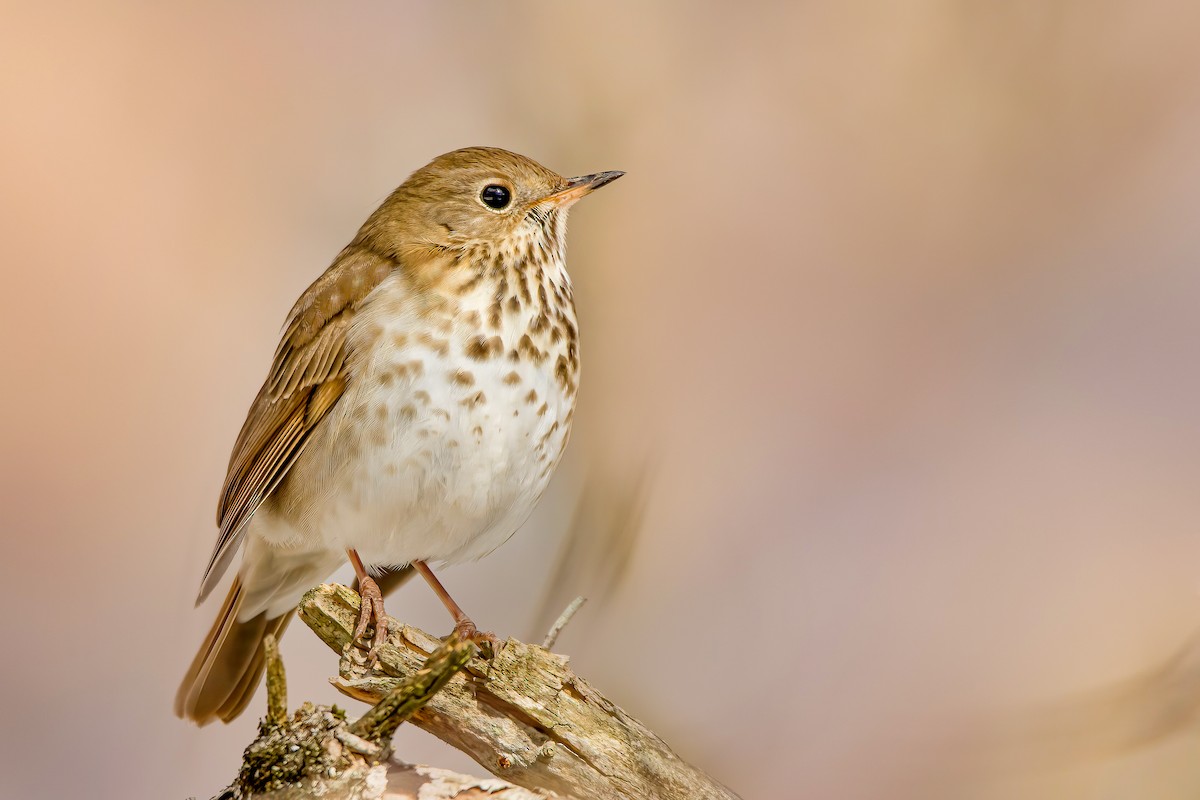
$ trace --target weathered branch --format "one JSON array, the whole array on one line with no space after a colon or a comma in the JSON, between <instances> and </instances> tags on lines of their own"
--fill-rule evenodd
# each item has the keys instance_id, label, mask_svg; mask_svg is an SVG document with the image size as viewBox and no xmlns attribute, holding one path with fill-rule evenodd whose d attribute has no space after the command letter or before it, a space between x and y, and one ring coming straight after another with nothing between
<instances>
[{"instance_id":1,"label":"weathered branch","mask_svg":"<svg viewBox=\"0 0 1200 800\"><path fill-rule=\"evenodd\" d=\"M266 656L266 680L268 708L266 718L267 722L276 725L284 725L287 720L287 696L286 675L279 652L277 640L275 634L267 634L264 640L264 648Z\"/></svg>"},{"instance_id":2,"label":"weathered branch","mask_svg":"<svg viewBox=\"0 0 1200 800\"><path fill-rule=\"evenodd\" d=\"M481 779L437 769L404 764L392 759L390 744L393 731L425 703L464 665L475 651L475 645L454 637L438 648L420 668L395 684L361 719L350 724L341 709L304 703L289 719L286 706L286 678L274 637L266 639L268 712L260 724L259 735L246 750L236 782L214 800L446 800L549 800L546 794L531 792L496 779Z\"/></svg>"},{"instance_id":3,"label":"weathered branch","mask_svg":"<svg viewBox=\"0 0 1200 800\"><path fill-rule=\"evenodd\" d=\"M553 648L559 636L566 626L586 601L586 597L578 596L568 605L552 625L545 637L541 645L543 649L549 650Z\"/></svg>"},{"instance_id":4,"label":"weathered branch","mask_svg":"<svg viewBox=\"0 0 1200 800\"><path fill-rule=\"evenodd\" d=\"M412 722L466 753L498 777L532 790L580 800L737 798L735 794L675 755L661 739L570 671L567 658L510 638L489 660L474 657L410 717ZM344 587L324 584L306 594L300 605L300 617L335 651L343 654L335 686L348 696L374 703L392 692L400 681L422 669L428 655L443 645L439 640L419 630L392 621L388 642L379 647L379 664L369 668L361 651L349 647L359 611L359 595Z\"/></svg>"}]
</instances>

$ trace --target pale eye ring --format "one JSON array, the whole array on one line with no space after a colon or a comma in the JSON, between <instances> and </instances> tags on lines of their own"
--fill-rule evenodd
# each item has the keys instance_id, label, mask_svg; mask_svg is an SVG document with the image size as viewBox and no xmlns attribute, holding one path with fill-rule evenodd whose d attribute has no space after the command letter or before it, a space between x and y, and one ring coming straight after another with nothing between
<instances>
[{"instance_id":1,"label":"pale eye ring","mask_svg":"<svg viewBox=\"0 0 1200 800\"><path fill-rule=\"evenodd\" d=\"M480 201L489 208L498 211L502 210L508 206L511 202L511 191L506 187L499 184L489 184L483 188L480 194Z\"/></svg>"}]
</instances>

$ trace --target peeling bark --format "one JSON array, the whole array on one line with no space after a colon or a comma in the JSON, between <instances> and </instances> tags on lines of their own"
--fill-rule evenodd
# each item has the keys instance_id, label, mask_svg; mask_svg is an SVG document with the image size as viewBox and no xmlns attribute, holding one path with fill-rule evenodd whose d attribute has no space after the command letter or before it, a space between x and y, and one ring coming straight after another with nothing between
<instances>
[{"instance_id":1,"label":"peeling bark","mask_svg":"<svg viewBox=\"0 0 1200 800\"><path fill-rule=\"evenodd\" d=\"M572 672L566 657L510 638L488 659L474 657L413 715L410 721L467 754L497 777L531 790L579 800L638 799L684 800L737 798L735 794L677 756L657 735ZM334 585L324 585L309 592L300 603L300 617L342 658L335 686L350 697L373 703L392 689L400 679L418 669L441 642L423 631L396 623L387 643L379 648L379 664L369 668L358 649L348 649L358 614L359 597L349 589Z\"/></svg>"}]
</instances>

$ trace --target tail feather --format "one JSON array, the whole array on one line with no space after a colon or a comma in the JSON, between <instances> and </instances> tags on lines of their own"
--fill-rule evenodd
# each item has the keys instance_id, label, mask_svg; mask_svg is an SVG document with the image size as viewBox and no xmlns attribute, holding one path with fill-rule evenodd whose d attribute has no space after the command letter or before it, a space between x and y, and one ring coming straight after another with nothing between
<instances>
[{"instance_id":1,"label":"tail feather","mask_svg":"<svg viewBox=\"0 0 1200 800\"><path fill-rule=\"evenodd\" d=\"M263 639L267 634L282 635L303 592L324 579L337 568L343 556L340 551L287 551L275 549L258 541L251 541L241 572L234 580L213 625L196 655L175 696L175 714L203 725L218 719L226 723L235 719L248 705L261 681L265 665ZM414 573L411 567L391 571L379 580L383 593L389 593ZM249 619L238 620L243 611L257 614Z\"/></svg>"},{"instance_id":2,"label":"tail feather","mask_svg":"<svg viewBox=\"0 0 1200 800\"><path fill-rule=\"evenodd\" d=\"M247 666L237 684L233 686L226 701L218 710L217 715L223 722L228 722L240 715L250 702L262 681L262 676L265 670L265 650L260 639L252 660ZM263 636L271 633L278 640L293 617L294 612L290 611L281 616L267 619Z\"/></svg>"},{"instance_id":3,"label":"tail feather","mask_svg":"<svg viewBox=\"0 0 1200 800\"><path fill-rule=\"evenodd\" d=\"M280 636L290 620L292 611L270 618L265 611L245 621L237 621L244 594L241 580L235 578L221 610L180 685L175 700L175 714L204 725L217 719L227 723L238 716L248 704L260 681L265 665L263 638L268 633Z\"/></svg>"}]
</instances>

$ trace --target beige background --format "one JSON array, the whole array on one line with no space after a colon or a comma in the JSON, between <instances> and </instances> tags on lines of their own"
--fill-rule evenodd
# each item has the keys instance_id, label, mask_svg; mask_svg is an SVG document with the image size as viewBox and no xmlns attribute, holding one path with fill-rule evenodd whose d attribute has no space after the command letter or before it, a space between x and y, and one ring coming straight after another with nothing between
<instances>
[{"instance_id":1,"label":"beige background","mask_svg":"<svg viewBox=\"0 0 1200 800\"><path fill-rule=\"evenodd\" d=\"M529 527L485 562L447 570L443 578L482 626L527 637L544 624L540 608L585 591L594 597L560 642L578 670L745 798L1192 798L1200 789L1195 734L1175 735L1142 750L980 774L964 747L1012 711L1123 678L1164 658L1200 624L1200 313L1200 13L1193 2L977 2L645 3L594 3L163 4L10 4L0 28L0 261L2 265L0 475L5 540L0 797L209 797L229 780L256 720L197 730L170 715L172 691L215 609L190 607L214 534L212 512L234 434L267 366L285 312L388 190L437 153L473 143L509 146L567 174L624 168L628 177L576 208L569 242L584 337L585 378L570 459ZM283 644L294 698L333 701L331 655L296 625ZM430 592L414 584L389 601L391 613L433 629L449 627ZM582 486L590 487L582 552L560 573L555 565ZM416 730L397 737L401 757L470 766ZM618 524L643 471L650 471L636 540ZM1081 737L1125 724L1113 713Z\"/></svg>"}]
</instances>

